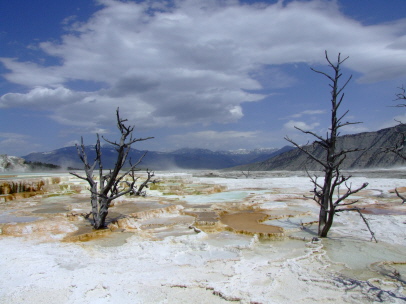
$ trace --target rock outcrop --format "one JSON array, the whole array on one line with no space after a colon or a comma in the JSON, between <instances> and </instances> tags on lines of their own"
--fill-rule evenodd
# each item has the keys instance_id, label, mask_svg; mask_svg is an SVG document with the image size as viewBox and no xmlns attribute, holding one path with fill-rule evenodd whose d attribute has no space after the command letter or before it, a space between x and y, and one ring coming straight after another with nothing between
<instances>
[{"instance_id":1,"label":"rock outcrop","mask_svg":"<svg viewBox=\"0 0 406 304\"><path fill-rule=\"evenodd\" d=\"M397 143L402 140L402 136L400 132L406 132L406 126L399 126L380 130L375 132L366 132L357 134L340 136L337 142L337 151L356 149L364 149L360 151L348 153L342 165L342 169L387 168L406 165L404 161L393 153L383 153L384 149L388 147L393 146ZM251 164L234 168L234 169L258 171L283 170L300 171L306 168L309 170L320 170L321 166L308 158L306 154L298 149L295 149L276 156L265 161ZM319 145L308 145L306 148L314 155L322 159L325 154Z\"/></svg>"},{"instance_id":2,"label":"rock outcrop","mask_svg":"<svg viewBox=\"0 0 406 304\"><path fill-rule=\"evenodd\" d=\"M11 171L24 172L28 170L28 168L25 164L25 159L14 156L9 156L5 154L1 154L3 155L0 155L0 172L7 172Z\"/></svg>"}]
</instances>

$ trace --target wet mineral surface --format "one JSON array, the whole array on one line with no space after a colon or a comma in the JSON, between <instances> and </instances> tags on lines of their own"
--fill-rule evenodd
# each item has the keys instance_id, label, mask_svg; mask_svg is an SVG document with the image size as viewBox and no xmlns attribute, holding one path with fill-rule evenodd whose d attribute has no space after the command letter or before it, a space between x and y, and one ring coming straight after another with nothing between
<instances>
[{"instance_id":1,"label":"wet mineral surface","mask_svg":"<svg viewBox=\"0 0 406 304\"><path fill-rule=\"evenodd\" d=\"M114 201L109 211L106 229L96 231L91 227L90 198L87 184L69 174L22 176L3 176L0 180L3 189L0 206L0 241L16 237L29 241L45 243L62 243L89 248L124 248L136 240L140 244L155 242L165 244L170 247L167 242L189 244L185 252L176 254L171 263L182 265L218 261L248 261L265 259L270 266L298 259L317 259L321 267L325 267L335 279L323 284L338 284L359 287L359 295L367 304L368 297L363 293L378 281L382 290L382 284L390 284L390 291L384 293L386 298L395 301L405 299L406 257L406 241L404 233L406 222L406 210L394 193L395 186L401 192L405 180L385 178L362 176L358 176L353 179L355 185L367 180L371 186L353 197L369 221L380 243L371 243L368 231L357 214L349 212L338 217L328 239L317 239L318 205L308 197L312 186L307 177L292 173L280 172L251 174L252 178L247 179L236 172L210 172L200 171L185 173L162 172L158 174L160 182L151 186L146 197L125 196ZM232 300L237 293L226 288L219 291L224 299ZM205 286L217 290L214 283ZM223 273L230 271L224 266ZM244 299L240 294L236 299Z\"/></svg>"}]
</instances>

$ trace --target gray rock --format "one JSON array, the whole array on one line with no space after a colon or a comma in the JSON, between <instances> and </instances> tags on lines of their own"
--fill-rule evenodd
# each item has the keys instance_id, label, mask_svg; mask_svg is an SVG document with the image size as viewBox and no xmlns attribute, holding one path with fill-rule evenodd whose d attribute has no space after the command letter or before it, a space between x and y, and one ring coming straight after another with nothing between
<instances>
[{"instance_id":1,"label":"gray rock","mask_svg":"<svg viewBox=\"0 0 406 304\"><path fill-rule=\"evenodd\" d=\"M349 153L343 163L342 169L387 168L405 165L404 160L392 153L384 153L383 150L394 145L403 139L400 132L406 132L406 126L398 126L381 130L374 132L367 132L356 134L340 136L337 142L337 151L356 149L356 148L365 150ZM276 170L287 170L291 171L310 170L321 170L321 166L312 160L303 152L297 148L264 161L255 163L248 165L235 168L241 170L265 171ZM319 145L308 145L307 147L312 154L323 159L326 155Z\"/></svg>"}]
</instances>

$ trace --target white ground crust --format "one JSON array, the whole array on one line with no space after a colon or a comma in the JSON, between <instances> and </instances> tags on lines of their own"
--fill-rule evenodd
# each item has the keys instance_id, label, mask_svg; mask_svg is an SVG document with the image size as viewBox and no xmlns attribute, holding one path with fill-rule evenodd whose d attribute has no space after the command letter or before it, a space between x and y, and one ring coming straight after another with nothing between
<instances>
[{"instance_id":1,"label":"white ground crust","mask_svg":"<svg viewBox=\"0 0 406 304\"><path fill-rule=\"evenodd\" d=\"M294 240L260 242L254 237L223 232L209 235L203 233L167 237L163 240L153 241L141 237L136 234L128 239L124 245L113 247L103 247L89 243L36 242L28 239L0 236L0 303L144 303L226 303L232 301L239 303L377 303L380 299L386 303L405 303L406 293L401 283L376 273L376 280L364 270L376 261L392 261L401 259L406 247L406 216L367 215L381 243L369 243L370 235L356 214L343 213L337 220L332 232L332 239L313 242ZM237 189L253 187L267 189L274 187L286 188L297 187L307 191L310 186L307 178L247 179L233 180L218 178L204 179L205 184L209 182L226 184L229 189ZM402 184L402 180L371 180L372 187L386 191ZM270 196L265 196L262 203L266 204ZM356 178L353 183L362 182L363 178ZM286 208L285 203L279 203L278 208Z\"/></svg>"}]
</instances>

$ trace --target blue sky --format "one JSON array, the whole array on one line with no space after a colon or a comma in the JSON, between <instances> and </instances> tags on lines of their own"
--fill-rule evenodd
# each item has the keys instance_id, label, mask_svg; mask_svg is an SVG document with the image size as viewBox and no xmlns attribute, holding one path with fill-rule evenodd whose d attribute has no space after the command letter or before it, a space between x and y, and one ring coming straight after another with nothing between
<instances>
[{"instance_id":1,"label":"blue sky","mask_svg":"<svg viewBox=\"0 0 406 304\"><path fill-rule=\"evenodd\" d=\"M75 144L83 136L86 144L94 144L96 132L110 139L116 139L115 109L120 106L121 113L135 128L137 137L156 136L151 140L142 142L134 148L164 151L185 147L196 147L216 150L254 149L264 147L281 147L288 144L284 139L286 135L302 144L308 141L294 126L325 135L329 124L329 86L326 78L311 71L310 66L328 72L324 51L334 60L339 52L348 58L343 67L343 77L354 76L345 92L342 111L349 109L348 120L364 122L346 129L342 133L373 131L395 125L394 119L406 121L403 109L390 107L400 86L406 85L406 0L268 1L204 0L139 1L100 0L96 1L13 0L0 2L0 153L21 156L33 152L41 152Z\"/></svg>"}]
</instances>

